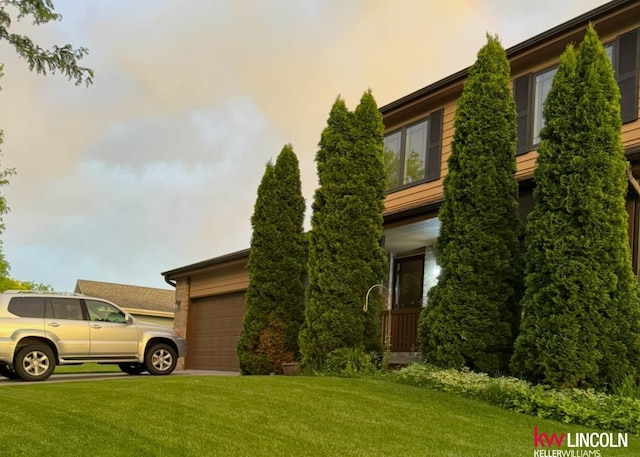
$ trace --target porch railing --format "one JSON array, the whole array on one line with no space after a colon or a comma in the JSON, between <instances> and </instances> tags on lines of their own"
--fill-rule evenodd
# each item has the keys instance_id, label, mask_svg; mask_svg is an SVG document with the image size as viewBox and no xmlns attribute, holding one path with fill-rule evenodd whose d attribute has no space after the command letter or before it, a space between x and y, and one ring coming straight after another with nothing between
<instances>
[{"instance_id":1,"label":"porch railing","mask_svg":"<svg viewBox=\"0 0 640 457\"><path fill-rule=\"evenodd\" d=\"M418 350L417 340L418 332L418 320L422 308L407 308L403 309L393 309L390 311L383 311L381 315L383 345L386 333L390 331L390 350L393 352L414 352Z\"/></svg>"}]
</instances>

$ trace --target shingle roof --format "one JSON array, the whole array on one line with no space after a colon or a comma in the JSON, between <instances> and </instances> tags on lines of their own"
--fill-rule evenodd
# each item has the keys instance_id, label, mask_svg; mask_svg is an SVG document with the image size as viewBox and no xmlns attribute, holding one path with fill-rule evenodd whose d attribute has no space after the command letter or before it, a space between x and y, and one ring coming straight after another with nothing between
<instances>
[{"instance_id":1,"label":"shingle roof","mask_svg":"<svg viewBox=\"0 0 640 457\"><path fill-rule=\"evenodd\" d=\"M104 282L78 279L76 283L75 292L98 298L102 298L113 302L121 307L125 308L169 312L173 313L173 306L175 299L175 290L153 288Z\"/></svg>"}]
</instances>

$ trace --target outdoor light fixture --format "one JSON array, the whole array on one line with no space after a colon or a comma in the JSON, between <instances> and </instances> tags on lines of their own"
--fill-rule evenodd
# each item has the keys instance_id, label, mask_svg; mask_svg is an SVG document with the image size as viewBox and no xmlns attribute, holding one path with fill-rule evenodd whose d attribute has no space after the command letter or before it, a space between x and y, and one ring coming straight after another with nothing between
<instances>
[{"instance_id":1,"label":"outdoor light fixture","mask_svg":"<svg viewBox=\"0 0 640 457\"><path fill-rule=\"evenodd\" d=\"M174 311L179 311L180 309L181 302L178 298L176 301L175 299L174 305L173 307Z\"/></svg>"}]
</instances>

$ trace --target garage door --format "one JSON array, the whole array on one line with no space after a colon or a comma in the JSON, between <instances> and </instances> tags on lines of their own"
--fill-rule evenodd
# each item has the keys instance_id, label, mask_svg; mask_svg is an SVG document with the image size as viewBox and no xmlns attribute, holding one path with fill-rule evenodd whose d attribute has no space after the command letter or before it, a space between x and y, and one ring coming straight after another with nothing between
<instances>
[{"instance_id":1,"label":"garage door","mask_svg":"<svg viewBox=\"0 0 640 457\"><path fill-rule=\"evenodd\" d=\"M241 332L244 312L244 292L241 292L193 300L190 306L187 368L194 369L210 370L239 371L239 363L236 352L236 345Z\"/></svg>"}]
</instances>

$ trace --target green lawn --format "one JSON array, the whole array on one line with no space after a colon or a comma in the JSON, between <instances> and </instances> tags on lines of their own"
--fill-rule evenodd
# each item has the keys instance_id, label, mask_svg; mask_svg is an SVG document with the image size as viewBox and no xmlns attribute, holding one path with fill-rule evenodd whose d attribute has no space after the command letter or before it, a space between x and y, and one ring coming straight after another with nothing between
<instances>
[{"instance_id":1,"label":"green lawn","mask_svg":"<svg viewBox=\"0 0 640 457\"><path fill-rule=\"evenodd\" d=\"M158 377L142 376L113 380L65 383L15 383L0 387L0 455L8 456L271 456L533 456L533 426L547 432L585 432L589 430L522 415L458 396L384 381L311 377L210 377L180 376ZM640 438L631 435L628 449L601 450L601 457L640 456Z\"/></svg>"},{"instance_id":2,"label":"green lawn","mask_svg":"<svg viewBox=\"0 0 640 457\"><path fill-rule=\"evenodd\" d=\"M79 365L70 365L56 366L54 374L73 374L96 373L121 373L121 371L117 365L101 365L94 363L86 363Z\"/></svg>"}]
</instances>

